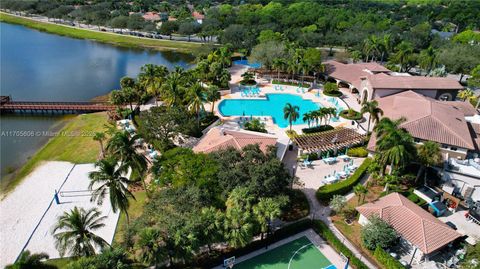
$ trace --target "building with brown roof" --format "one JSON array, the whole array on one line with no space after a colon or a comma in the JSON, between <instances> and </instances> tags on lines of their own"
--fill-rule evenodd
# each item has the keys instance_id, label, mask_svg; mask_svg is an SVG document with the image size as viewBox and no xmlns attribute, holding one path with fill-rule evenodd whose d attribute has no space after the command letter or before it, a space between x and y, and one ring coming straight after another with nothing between
<instances>
[{"instance_id":1,"label":"building with brown roof","mask_svg":"<svg viewBox=\"0 0 480 269\"><path fill-rule=\"evenodd\" d=\"M145 19L143 20L150 21L160 21L161 19L160 15L158 13L154 12L147 12L141 16Z\"/></svg>"},{"instance_id":2,"label":"building with brown roof","mask_svg":"<svg viewBox=\"0 0 480 269\"><path fill-rule=\"evenodd\" d=\"M216 127L211 129L198 143L193 149L194 152L199 152L208 153L231 147L240 150L244 148L245 146L253 144L258 144L261 150L266 153L270 146L276 146L277 142L277 138L271 135L257 132L242 130L235 131L233 130L227 130L223 128Z\"/></svg>"},{"instance_id":3,"label":"building with brown roof","mask_svg":"<svg viewBox=\"0 0 480 269\"><path fill-rule=\"evenodd\" d=\"M392 193L374 202L365 204L355 208L360 214L359 223L363 225L367 224L370 217L377 216L389 224L397 233L401 238L401 244L405 246L414 257L419 261L425 258L427 259L435 254L444 247L462 236L457 232L431 214L420 207L405 197L398 193Z\"/></svg>"},{"instance_id":4,"label":"building with brown roof","mask_svg":"<svg viewBox=\"0 0 480 269\"><path fill-rule=\"evenodd\" d=\"M199 12L195 11L193 12L192 13L192 17L198 22L196 23L202 24L205 17L204 15Z\"/></svg>"},{"instance_id":5,"label":"building with brown roof","mask_svg":"<svg viewBox=\"0 0 480 269\"><path fill-rule=\"evenodd\" d=\"M358 93L359 101L367 100L368 101L387 96L404 91L411 90L432 98L442 100L454 100L459 90L463 90L463 86L453 79L440 77L432 77L414 76L404 73L397 73L392 71L377 63L372 62L368 63L364 63L346 64L335 61L328 61L324 63L325 67L325 72L328 79L333 80L340 86L348 87L354 93Z\"/></svg>"},{"instance_id":6,"label":"building with brown roof","mask_svg":"<svg viewBox=\"0 0 480 269\"><path fill-rule=\"evenodd\" d=\"M454 101L439 101L413 91L405 91L393 95L377 99L379 106L384 112L383 117L387 117L391 119L398 119L403 117L407 120L399 126L408 131L414 138L417 143L421 143L424 141L434 141L440 144L445 158L451 157L464 159L467 155L468 151L477 151L478 149L475 133L471 131L472 127L470 123L466 121L465 117L477 114L475 110L469 103ZM376 140L373 134L367 147L371 151L375 151Z\"/></svg>"}]
</instances>

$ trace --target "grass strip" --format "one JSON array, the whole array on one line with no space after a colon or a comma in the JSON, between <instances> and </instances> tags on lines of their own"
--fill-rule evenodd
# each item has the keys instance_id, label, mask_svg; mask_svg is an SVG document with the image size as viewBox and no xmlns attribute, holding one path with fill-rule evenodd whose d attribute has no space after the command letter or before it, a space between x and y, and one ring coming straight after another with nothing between
<instances>
[{"instance_id":1,"label":"grass strip","mask_svg":"<svg viewBox=\"0 0 480 269\"><path fill-rule=\"evenodd\" d=\"M96 161L100 152L100 147L99 142L93 140L94 133L103 131L108 118L106 112L79 115L70 120L62 130L55 136L50 139L47 144L43 147L20 168L13 176L13 178L2 191L3 196L13 189L30 173L43 161L65 161L75 163L91 163Z\"/></svg>"},{"instance_id":2,"label":"grass strip","mask_svg":"<svg viewBox=\"0 0 480 269\"><path fill-rule=\"evenodd\" d=\"M149 48L162 51L169 50L174 50L182 52L191 52L202 45L201 43L155 39L143 38L98 31L77 28L65 25L43 22L18 16L11 15L0 11L0 22L22 25L30 28L49 33L80 39L88 39L104 43L107 43L119 46L133 48Z\"/></svg>"}]
</instances>

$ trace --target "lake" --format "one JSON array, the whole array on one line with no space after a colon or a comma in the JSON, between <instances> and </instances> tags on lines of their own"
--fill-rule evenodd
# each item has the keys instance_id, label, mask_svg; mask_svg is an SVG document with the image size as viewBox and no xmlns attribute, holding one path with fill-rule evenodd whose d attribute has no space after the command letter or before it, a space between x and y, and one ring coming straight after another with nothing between
<instances>
[{"instance_id":1,"label":"lake","mask_svg":"<svg viewBox=\"0 0 480 269\"><path fill-rule=\"evenodd\" d=\"M169 51L163 52L139 49L127 49L86 40L76 39L39 32L22 26L0 23L0 95L10 95L14 101L87 101L94 97L106 94L112 90L119 88L119 80L125 76L135 77L139 72L141 66L148 63L167 66L169 68L176 66L189 67L193 59L192 55ZM46 131L59 130L68 117L45 115L17 115L1 115L0 120L0 128L2 132L0 143L1 150L0 163L2 181L6 181L6 174L19 167L42 146L48 141L48 137L24 137L17 135L23 131Z\"/></svg>"}]
</instances>

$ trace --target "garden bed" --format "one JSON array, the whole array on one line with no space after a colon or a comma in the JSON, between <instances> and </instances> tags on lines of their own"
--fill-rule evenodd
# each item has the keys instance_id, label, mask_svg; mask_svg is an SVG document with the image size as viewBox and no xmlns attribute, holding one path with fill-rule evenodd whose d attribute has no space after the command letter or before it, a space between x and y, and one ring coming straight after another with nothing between
<instances>
[{"instance_id":1,"label":"garden bed","mask_svg":"<svg viewBox=\"0 0 480 269\"><path fill-rule=\"evenodd\" d=\"M322 126L317 126L313 127L305 128L302 129L302 132L306 134L316 133L326 131L333 130L334 128L333 126L329 125L320 125Z\"/></svg>"},{"instance_id":2,"label":"garden bed","mask_svg":"<svg viewBox=\"0 0 480 269\"><path fill-rule=\"evenodd\" d=\"M325 91L324 89L323 93L324 95L332 97L340 97L344 94L343 93L337 90L335 91Z\"/></svg>"},{"instance_id":3,"label":"garden bed","mask_svg":"<svg viewBox=\"0 0 480 269\"><path fill-rule=\"evenodd\" d=\"M350 110L344 110L339 113L339 116L345 119L350 120L359 120L363 117L361 113L352 109L348 109Z\"/></svg>"}]
</instances>

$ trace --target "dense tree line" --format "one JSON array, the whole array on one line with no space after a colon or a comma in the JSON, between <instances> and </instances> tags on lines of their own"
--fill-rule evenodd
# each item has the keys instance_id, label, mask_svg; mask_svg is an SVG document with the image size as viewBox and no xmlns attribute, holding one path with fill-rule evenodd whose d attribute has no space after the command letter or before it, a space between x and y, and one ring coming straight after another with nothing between
<instances>
[{"instance_id":1,"label":"dense tree line","mask_svg":"<svg viewBox=\"0 0 480 269\"><path fill-rule=\"evenodd\" d=\"M54 1L19 1L7 0L1 2L1 7L13 10L20 10L56 18L72 19L98 25L104 25L120 28L142 29L152 31L159 31L168 35L174 32L187 35L198 34L203 37L219 36L222 43L230 44L236 48L252 48L263 31L269 30L283 35L287 40L297 42L306 47L327 46L341 46L359 48L360 44L370 35L390 34L394 44L402 40L412 43L415 50L426 49L431 43L430 29L459 32L468 29L479 29L480 1L463 1L444 0L429 1L419 0L371 1L338 0L334 1L292 1L288 0L278 1L222 1L218 4L203 0L189 1L190 5L180 1L159 2L151 0L145 1L86 1L82 0ZM148 11L164 12L178 19L174 22L169 22L158 29L151 23L147 23L138 15L128 15L132 12L146 12ZM194 9L207 15L202 24L196 23L190 15Z\"/></svg>"}]
</instances>

